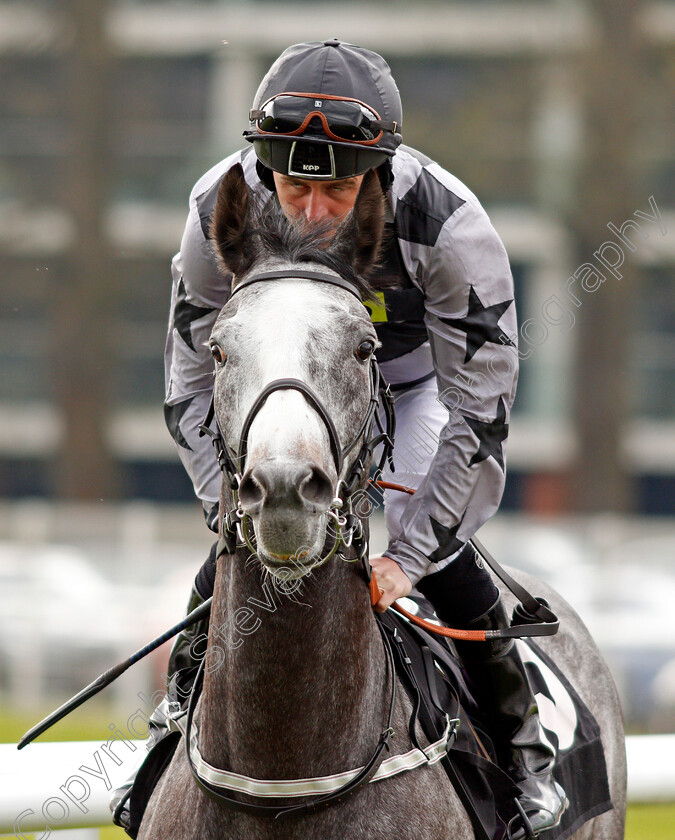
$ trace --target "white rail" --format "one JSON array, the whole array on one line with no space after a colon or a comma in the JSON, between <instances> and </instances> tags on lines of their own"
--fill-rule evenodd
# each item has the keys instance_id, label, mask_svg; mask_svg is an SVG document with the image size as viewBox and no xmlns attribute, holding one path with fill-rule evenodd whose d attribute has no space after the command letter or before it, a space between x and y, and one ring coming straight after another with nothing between
<instances>
[{"instance_id":1,"label":"white rail","mask_svg":"<svg viewBox=\"0 0 675 840\"><path fill-rule=\"evenodd\" d=\"M13 833L20 840L28 833L40 830L45 840L51 831L104 825L110 822L108 803L110 789L115 787L128 775L144 747L142 741L112 741L106 742L33 743L20 752L11 744L0 744L0 833ZM675 801L675 735L630 736L627 740L629 802Z\"/></svg>"},{"instance_id":2,"label":"white rail","mask_svg":"<svg viewBox=\"0 0 675 840\"><path fill-rule=\"evenodd\" d=\"M628 766L628 802L660 802L675 801L675 734L632 736L627 737L626 747Z\"/></svg>"},{"instance_id":3,"label":"white rail","mask_svg":"<svg viewBox=\"0 0 675 840\"><path fill-rule=\"evenodd\" d=\"M113 740L107 741L32 743L19 752L13 744L0 744L0 833L14 834L21 840L26 834L42 831L41 840L49 836L48 830L97 826L110 824L109 795L129 774L144 749L143 741Z\"/></svg>"}]
</instances>

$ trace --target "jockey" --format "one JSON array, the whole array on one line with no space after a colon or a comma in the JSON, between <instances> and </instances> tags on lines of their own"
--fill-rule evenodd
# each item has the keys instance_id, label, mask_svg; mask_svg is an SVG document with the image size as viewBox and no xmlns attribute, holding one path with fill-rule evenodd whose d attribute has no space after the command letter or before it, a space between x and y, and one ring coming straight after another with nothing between
<instances>
[{"instance_id":1,"label":"jockey","mask_svg":"<svg viewBox=\"0 0 675 840\"><path fill-rule=\"evenodd\" d=\"M383 555L370 560L383 595L375 608L381 612L416 586L447 624L465 629L490 630L510 625L497 589L468 540L498 508L505 482L505 443L517 379L516 320L512 277L506 252L479 201L462 182L419 152L401 145L402 113L399 93L386 62L374 52L335 40L290 46L274 63L258 88L245 137L249 145L218 164L200 179L191 193L189 215L180 250L172 262L173 286L169 332L166 347L166 421L212 529L216 531L221 475L209 438L197 434L211 400L213 362L207 342L216 317L229 297L230 281L217 266L208 230L218 188L225 171L240 162L250 189L264 197L275 195L287 217L305 224L338 222L352 209L365 171L376 169L386 198L386 246L373 284L382 291L382 307L370 307L380 342L377 359L394 395L397 418L395 449L396 476L382 476L417 489L413 497L387 491L383 502L390 543ZM533 691L514 641L456 642L460 657L489 704L494 737L508 771L521 790L520 803L535 834L558 825L568 801L552 775L555 753L542 728ZM178 636L170 658L169 678L196 664L190 645L205 629L204 622ZM215 550L198 573L188 607L191 611L213 593ZM113 797L118 825L126 822L123 789ZM522 822L510 835L516 840L526 837L530 829ZM153 740L160 736L162 715L159 709L153 721Z\"/></svg>"}]
</instances>

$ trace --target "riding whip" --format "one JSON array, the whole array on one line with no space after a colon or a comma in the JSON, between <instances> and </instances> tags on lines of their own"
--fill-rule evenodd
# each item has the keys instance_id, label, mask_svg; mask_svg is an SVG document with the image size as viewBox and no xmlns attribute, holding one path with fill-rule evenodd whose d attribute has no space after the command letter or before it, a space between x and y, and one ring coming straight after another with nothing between
<instances>
[{"instance_id":1,"label":"riding whip","mask_svg":"<svg viewBox=\"0 0 675 840\"><path fill-rule=\"evenodd\" d=\"M146 645L127 659L107 670L60 707L27 732L18 742L17 749L21 749L47 730L57 722L66 716L115 680L130 667L186 628L191 626L209 614L212 601L211 597L190 613L180 622Z\"/></svg>"}]
</instances>

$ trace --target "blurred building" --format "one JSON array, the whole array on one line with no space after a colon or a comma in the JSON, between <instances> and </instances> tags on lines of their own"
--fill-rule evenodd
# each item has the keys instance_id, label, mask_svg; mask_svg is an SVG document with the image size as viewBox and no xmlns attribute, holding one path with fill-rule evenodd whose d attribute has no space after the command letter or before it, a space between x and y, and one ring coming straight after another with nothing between
<instances>
[{"instance_id":1,"label":"blurred building","mask_svg":"<svg viewBox=\"0 0 675 840\"><path fill-rule=\"evenodd\" d=\"M442 2L179 2L79 0L19 0L0 4L0 495L118 496L172 500L193 498L163 421L163 350L170 291L169 261L180 242L190 187L202 172L240 145L253 93L272 60L291 42L336 36L383 52L403 92L405 142L424 151L467 183L485 205L509 252L517 288L523 363L511 434L505 508L563 510L574 506L576 465L585 434L580 416L578 382L591 343L579 324L594 302L592 335L624 349L606 383L607 393L626 389L628 403L614 418L619 435L605 462L625 475L632 489L627 510L650 513L675 512L675 289L671 277L675 254L675 118L671 109L675 64L675 2L636 3L630 31L640 76L631 92L618 77L607 109L625 103L633 118L628 148L612 149L616 178L609 171L605 207L596 205L591 227L584 222L594 118L603 116L603 88L588 98L598 78L588 70L598 44L612 43L613 35L604 31L606 3L575 0L452 3ZM608 302L631 289L626 330ZM605 282L592 289L588 279L588 264L604 272ZM631 185L612 203L612 190L624 175ZM89 470L89 483L64 475Z\"/></svg>"}]
</instances>

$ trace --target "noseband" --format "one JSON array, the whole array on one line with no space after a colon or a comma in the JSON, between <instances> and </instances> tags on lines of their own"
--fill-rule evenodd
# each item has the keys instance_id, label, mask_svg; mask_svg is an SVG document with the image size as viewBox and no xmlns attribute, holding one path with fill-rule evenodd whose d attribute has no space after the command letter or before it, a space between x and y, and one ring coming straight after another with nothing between
<instances>
[{"instance_id":1,"label":"noseband","mask_svg":"<svg viewBox=\"0 0 675 840\"><path fill-rule=\"evenodd\" d=\"M341 447L335 424L323 403L308 384L296 378L281 378L267 384L254 401L244 421L236 452L225 442L218 424L213 396L204 422L200 427L200 435L206 434L211 438L219 464L227 480L233 495L233 507L223 517L222 532L216 555L234 552L238 543L245 542L255 555L256 549L247 533L245 515L239 504L238 491L244 471L248 447L248 437L253 421L272 393L283 390L295 390L302 394L321 419L327 431L331 451L339 481L338 494L327 513L334 520L336 537L333 548L314 565L324 562L342 546L348 549L353 543L357 551L357 559L365 559L367 547L360 521L353 511L353 498L355 491L361 487L375 447L382 443L383 451L375 470L376 479L381 474L387 460L393 472L393 460L392 456L395 419L392 396L388 385L382 379L378 363L372 356L369 369L370 395L368 406L358 432L347 446ZM306 270L280 270L255 274L238 283L231 295L254 283L273 279L298 278L328 283L350 292L362 303L361 297L355 286L338 275ZM347 476L341 480L345 459L363 437L363 442ZM377 410L381 399L384 409L386 426L382 426ZM378 433L372 437L373 424L377 425ZM210 426L215 422L215 432Z\"/></svg>"},{"instance_id":2,"label":"noseband","mask_svg":"<svg viewBox=\"0 0 675 840\"><path fill-rule=\"evenodd\" d=\"M241 474L244 470L243 466L247 455L248 445L248 435L253 421L270 395L276 391L285 390L295 390L303 394L309 403L322 420L327 430L331 449L338 478L341 474L345 452L340 447L337 431L331 417L318 397L308 385L301 380L292 378L282 378L270 382L261 392L254 402L244 422L240 438L237 455L237 460L241 467Z\"/></svg>"}]
</instances>

